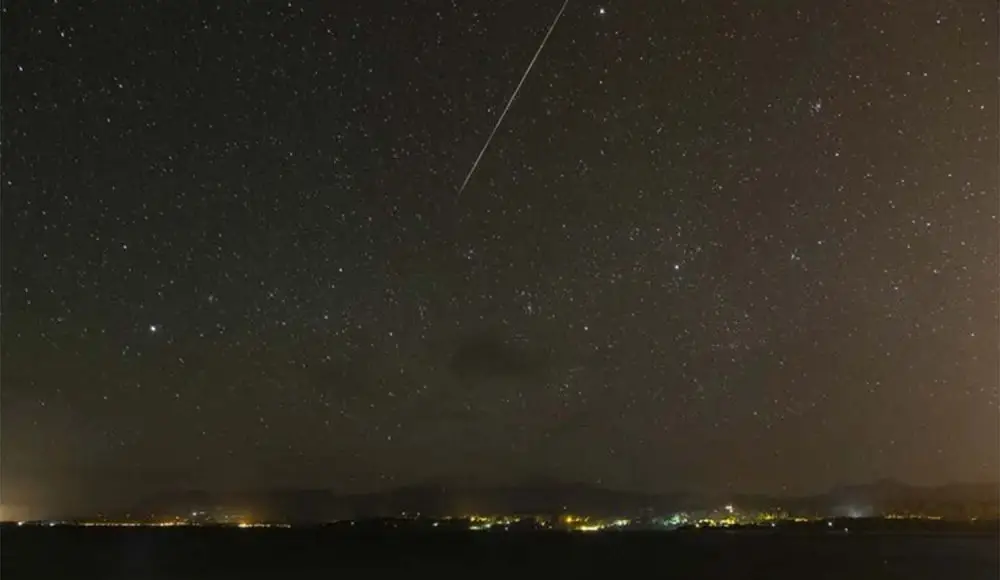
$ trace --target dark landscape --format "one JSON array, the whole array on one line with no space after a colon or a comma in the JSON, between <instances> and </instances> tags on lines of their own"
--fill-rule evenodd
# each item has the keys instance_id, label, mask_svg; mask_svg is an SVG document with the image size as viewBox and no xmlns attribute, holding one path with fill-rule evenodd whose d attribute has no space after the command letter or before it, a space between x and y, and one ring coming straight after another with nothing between
<instances>
[{"instance_id":1,"label":"dark landscape","mask_svg":"<svg viewBox=\"0 0 1000 580\"><path fill-rule=\"evenodd\" d=\"M571 578L614 577L810 579L995 579L999 568L997 532L958 526L950 531L900 533L874 530L866 533L843 533L818 531L763 532L719 531L604 533L591 535L553 532L530 533L412 532L351 533L324 528L247 530L202 528L142 530L62 528L3 528L2 537L4 556L0 570L3 578L147 578L151 579L230 578L315 578L314 574L337 572L363 572L365 578L395 578L402 574L426 577L545 577Z\"/></svg>"},{"instance_id":2,"label":"dark landscape","mask_svg":"<svg viewBox=\"0 0 1000 580\"><path fill-rule=\"evenodd\" d=\"M822 495L784 498L760 495L648 494L620 492L583 485L540 484L531 486L480 488L414 486L382 493L342 495L321 491L270 491L239 493L179 492L154 496L126 514L108 514L75 520L22 522L2 527L2 578L293 578L340 572L363 573L366 578L397 577L401 574L440 577L506 577L510 576L615 577L644 575L691 578L764 578L775 580L808 578L995 579L1000 568L1000 528L997 484L958 484L927 488L887 480L867 485L839 486Z\"/></svg>"}]
</instances>

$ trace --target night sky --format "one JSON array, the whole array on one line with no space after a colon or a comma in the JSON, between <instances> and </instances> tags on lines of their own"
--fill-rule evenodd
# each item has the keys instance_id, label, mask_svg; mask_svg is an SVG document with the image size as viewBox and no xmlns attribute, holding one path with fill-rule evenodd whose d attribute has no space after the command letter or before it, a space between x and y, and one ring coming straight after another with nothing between
<instances>
[{"instance_id":1,"label":"night sky","mask_svg":"<svg viewBox=\"0 0 1000 580\"><path fill-rule=\"evenodd\" d=\"M998 470L998 19L995 1L571 1L460 198L459 187L562 3L532 0L317 2L81 2L6 2L2 10L2 486L4 504L45 507L131 501L157 489L299 487L361 491L428 482L512 483L545 479L651 491L736 490L796 493L888 477L919 483L995 480Z\"/></svg>"}]
</instances>

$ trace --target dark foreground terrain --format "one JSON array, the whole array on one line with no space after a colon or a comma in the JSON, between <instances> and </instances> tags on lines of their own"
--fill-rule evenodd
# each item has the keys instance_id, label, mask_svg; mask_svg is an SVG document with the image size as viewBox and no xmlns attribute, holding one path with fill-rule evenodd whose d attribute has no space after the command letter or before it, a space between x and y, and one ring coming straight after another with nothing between
<instances>
[{"instance_id":1,"label":"dark foreground terrain","mask_svg":"<svg viewBox=\"0 0 1000 580\"><path fill-rule=\"evenodd\" d=\"M777 533L713 531L581 534L545 533L350 533L327 529L213 529L4 528L0 537L0 578L96 578L188 579L193 578L316 578L334 572L361 572L360 578L397 578L414 575L424 578L464 577L571 578L757 578L773 580L832 579L995 579L1000 577L1000 537L991 533Z\"/></svg>"}]
</instances>

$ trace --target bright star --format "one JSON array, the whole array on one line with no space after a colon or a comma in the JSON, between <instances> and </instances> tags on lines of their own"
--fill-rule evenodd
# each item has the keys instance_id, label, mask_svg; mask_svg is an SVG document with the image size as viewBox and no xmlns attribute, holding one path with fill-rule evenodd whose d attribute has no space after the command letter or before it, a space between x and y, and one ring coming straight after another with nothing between
<instances>
[{"instance_id":1,"label":"bright star","mask_svg":"<svg viewBox=\"0 0 1000 580\"><path fill-rule=\"evenodd\" d=\"M153 324L149 325L149 332L153 334L157 333L160 329L160 326L156 324Z\"/></svg>"},{"instance_id":2,"label":"bright star","mask_svg":"<svg viewBox=\"0 0 1000 580\"><path fill-rule=\"evenodd\" d=\"M606 12L605 8L602 7L598 9L598 11L599 15L603 15L602 16L606 14Z\"/></svg>"}]
</instances>

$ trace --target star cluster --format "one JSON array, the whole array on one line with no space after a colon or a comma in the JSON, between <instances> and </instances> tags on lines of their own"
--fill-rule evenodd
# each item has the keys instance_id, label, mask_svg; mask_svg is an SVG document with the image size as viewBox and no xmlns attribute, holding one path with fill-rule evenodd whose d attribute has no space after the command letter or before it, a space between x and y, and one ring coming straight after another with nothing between
<instances>
[{"instance_id":1,"label":"star cluster","mask_svg":"<svg viewBox=\"0 0 1000 580\"><path fill-rule=\"evenodd\" d=\"M991 478L998 466L998 196L997 14L994 2L666 2L570 3L461 198L455 193L559 7L521 0L451 2L335 3L108 4L87 2L15 3L2 8L2 428L4 494L36 489L61 499L99 493L137 496L159 487L295 486L364 489L455 478L508 482L543 477L646 490L718 488L804 490L886 476L922 481Z\"/></svg>"}]
</instances>

